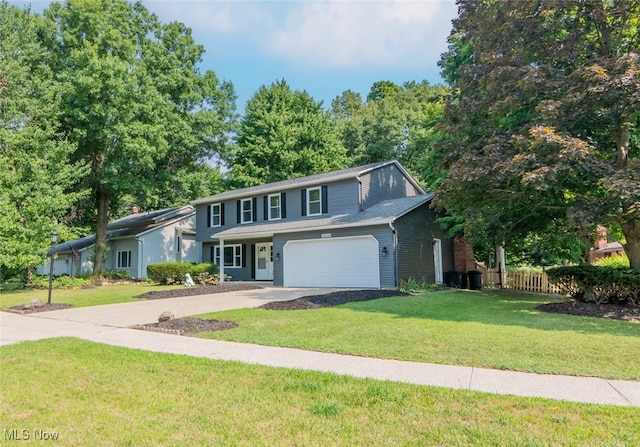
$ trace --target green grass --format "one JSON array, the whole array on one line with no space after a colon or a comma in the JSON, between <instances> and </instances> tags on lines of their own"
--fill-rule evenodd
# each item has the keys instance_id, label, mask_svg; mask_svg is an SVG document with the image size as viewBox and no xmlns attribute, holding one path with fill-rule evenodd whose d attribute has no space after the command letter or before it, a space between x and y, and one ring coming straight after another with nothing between
<instances>
[{"instance_id":1,"label":"green grass","mask_svg":"<svg viewBox=\"0 0 640 447\"><path fill-rule=\"evenodd\" d=\"M152 285L145 283L102 286L78 289L52 289L52 303L66 303L71 304L77 307L81 307L137 301L139 300L132 297L148 292L159 290L164 290L182 287L180 286L162 286ZM0 293L0 309L11 307L24 304L33 298L38 298L46 303L48 298L48 289L34 289L32 290L23 290L15 292L6 292Z\"/></svg>"},{"instance_id":2,"label":"green grass","mask_svg":"<svg viewBox=\"0 0 640 447\"><path fill-rule=\"evenodd\" d=\"M516 296L493 292L451 291L426 294L419 296L391 298L348 304L330 308L290 311L271 311L259 309L246 309L208 314L200 317L231 320L239 323L239 327L232 330L200 334L201 337L375 357L533 372L622 379L640 380L640 323L546 313L535 310L535 306L550 300L548 296L532 295Z\"/></svg>"},{"instance_id":3,"label":"green grass","mask_svg":"<svg viewBox=\"0 0 640 447\"><path fill-rule=\"evenodd\" d=\"M0 377L0 426L3 445L24 445L30 442L7 440L7 430L26 430L33 437L36 429L58 434L58 439L50 444L70 446L106 445L119 446L351 446L414 445L481 446L493 445L529 446L640 446L640 409L593 405L504 396L343 377L329 374L281 369L125 349L74 339L52 339L0 347L1 372Z\"/></svg>"}]
</instances>

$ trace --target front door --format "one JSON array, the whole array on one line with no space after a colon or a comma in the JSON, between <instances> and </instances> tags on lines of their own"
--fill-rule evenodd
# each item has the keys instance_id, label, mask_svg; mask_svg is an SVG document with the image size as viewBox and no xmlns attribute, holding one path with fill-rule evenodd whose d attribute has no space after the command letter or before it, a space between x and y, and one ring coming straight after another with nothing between
<instances>
[{"instance_id":1,"label":"front door","mask_svg":"<svg viewBox=\"0 0 640 447\"><path fill-rule=\"evenodd\" d=\"M256 280L273 280L273 244L269 242L267 243L259 243L255 245L256 253Z\"/></svg>"},{"instance_id":2,"label":"front door","mask_svg":"<svg viewBox=\"0 0 640 447\"><path fill-rule=\"evenodd\" d=\"M435 284L442 284L443 282L442 254L442 243L440 239L433 239L434 261Z\"/></svg>"}]
</instances>

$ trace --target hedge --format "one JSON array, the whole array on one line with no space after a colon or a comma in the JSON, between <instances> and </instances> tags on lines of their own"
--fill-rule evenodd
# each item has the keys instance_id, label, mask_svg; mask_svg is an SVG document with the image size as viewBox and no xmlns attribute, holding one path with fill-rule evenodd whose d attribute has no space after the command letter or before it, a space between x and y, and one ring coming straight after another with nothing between
<instances>
[{"instance_id":1,"label":"hedge","mask_svg":"<svg viewBox=\"0 0 640 447\"><path fill-rule=\"evenodd\" d=\"M166 262L164 263L149 264L147 267L147 276L152 280L162 285L167 285L184 283L186 274L189 273L194 280L200 275L208 274L209 275L217 275L218 271L218 266L210 263L203 263L199 264L176 262Z\"/></svg>"},{"instance_id":2,"label":"hedge","mask_svg":"<svg viewBox=\"0 0 640 447\"><path fill-rule=\"evenodd\" d=\"M640 306L640 271L626 267L612 266L579 265L579 266L559 267L547 270L549 280L561 288L563 292L568 294L574 299L585 302L624 304L635 306Z\"/></svg>"}]
</instances>

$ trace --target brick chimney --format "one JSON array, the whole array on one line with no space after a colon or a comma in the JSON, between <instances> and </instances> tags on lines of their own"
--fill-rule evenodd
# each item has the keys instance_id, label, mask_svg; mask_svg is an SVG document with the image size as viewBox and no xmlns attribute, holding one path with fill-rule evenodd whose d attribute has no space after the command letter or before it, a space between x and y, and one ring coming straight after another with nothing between
<instances>
[{"instance_id":1,"label":"brick chimney","mask_svg":"<svg viewBox=\"0 0 640 447\"><path fill-rule=\"evenodd\" d=\"M607 230L606 228L602 226L598 226L597 229L597 234L598 234L596 239L594 245L596 249L601 249L606 247L608 242L607 239Z\"/></svg>"}]
</instances>

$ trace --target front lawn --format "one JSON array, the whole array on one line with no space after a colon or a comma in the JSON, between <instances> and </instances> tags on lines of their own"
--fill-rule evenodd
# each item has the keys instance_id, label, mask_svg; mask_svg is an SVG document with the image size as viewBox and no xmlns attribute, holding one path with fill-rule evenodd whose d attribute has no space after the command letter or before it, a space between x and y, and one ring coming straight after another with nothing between
<instances>
[{"instance_id":1,"label":"front lawn","mask_svg":"<svg viewBox=\"0 0 640 447\"><path fill-rule=\"evenodd\" d=\"M445 291L418 296L390 298L354 303L328 308L288 311L245 309L208 314L199 317L236 321L240 327L226 331L203 333L201 337L366 356L446 364L495 368L521 371L621 379L640 380L640 323L546 313L536 310L535 306L549 301L553 297L536 295L511 296L502 292Z\"/></svg>"},{"instance_id":2,"label":"front lawn","mask_svg":"<svg viewBox=\"0 0 640 447\"><path fill-rule=\"evenodd\" d=\"M76 307L81 307L137 301L134 297L147 292L180 288L184 286L163 286L151 285L147 283L134 283L130 284L114 285L92 287L75 289L52 289L52 303L66 303L74 305ZM48 289L32 289L12 292L4 292L0 293L0 309L3 309L27 303L31 298L38 298L46 304L48 297Z\"/></svg>"},{"instance_id":3,"label":"front lawn","mask_svg":"<svg viewBox=\"0 0 640 447\"><path fill-rule=\"evenodd\" d=\"M115 446L319 446L446 445L473 446L504 445L623 446L640 445L640 409L572 403L505 396L344 377L323 373L272 368L119 348L75 339L52 339L0 347L0 391L0 422L2 445L22 445L24 441L11 441L26 433L32 442L41 442L36 437L48 433L49 443L68 446L108 445Z\"/></svg>"}]
</instances>

